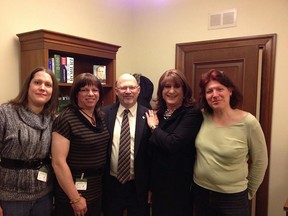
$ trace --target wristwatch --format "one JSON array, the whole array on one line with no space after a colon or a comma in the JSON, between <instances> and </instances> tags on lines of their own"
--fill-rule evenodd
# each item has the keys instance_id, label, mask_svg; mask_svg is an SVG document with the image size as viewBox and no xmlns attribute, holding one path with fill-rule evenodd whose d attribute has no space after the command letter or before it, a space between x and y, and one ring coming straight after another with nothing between
<instances>
[{"instance_id":1,"label":"wristwatch","mask_svg":"<svg viewBox=\"0 0 288 216\"><path fill-rule=\"evenodd\" d=\"M152 132L159 126L157 125L152 125L151 128L151 132Z\"/></svg>"}]
</instances>

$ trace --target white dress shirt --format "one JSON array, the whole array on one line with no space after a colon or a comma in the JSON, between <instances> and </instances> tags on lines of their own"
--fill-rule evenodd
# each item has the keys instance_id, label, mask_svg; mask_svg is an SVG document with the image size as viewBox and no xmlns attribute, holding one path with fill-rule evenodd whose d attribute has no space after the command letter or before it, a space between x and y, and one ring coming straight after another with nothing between
<instances>
[{"instance_id":1,"label":"white dress shirt","mask_svg":"<svg viewBox=\"0 0 288 216\"><path fill-rule=\"evenodd\" d=\"M119 147L120 137L121 127L124 111L126 108L124 107L120 104L117 112L116 119L114 127L113 135L111 159L110 171L110 175L117 177L118 160L119 152ZM128 117L129 121L130 133L130 171L131 179L135 178L134 177L134 153L135 133L136 124L137 108L137 102L134 106L129 109Z\"/></svg>"}]
</instances>

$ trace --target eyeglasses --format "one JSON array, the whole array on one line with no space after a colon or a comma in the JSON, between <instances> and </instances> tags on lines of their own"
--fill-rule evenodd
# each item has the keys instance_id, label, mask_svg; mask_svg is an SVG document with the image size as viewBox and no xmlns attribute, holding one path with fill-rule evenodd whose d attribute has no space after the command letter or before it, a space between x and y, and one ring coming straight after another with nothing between
<instances>
[{"instance_id":1,"label":"eyeglasses","mask_svg":"<svg viewBox=\"0 0 288 216\"><path fill-rule=\"evenodd\" d=\"M94 94L95 94L99 92L99 89L93 88L94 89L89 89L83 88L85 89L80 89L80 91L79 92L84 95L88 95L91 91L93 95Z\"/></svg>"},{"instance_id":2,"label":"eyeglasses","mask_svg":"<svg viewBox=\"0 0 288 216\"><path fill-rule=\"evenodd\" d=\"M129 89L131 91L137 90L136 89L140 86L123 86L121 87L117 87L118 90L123 91L127 91Z\"/></svg>"}]
</instances>

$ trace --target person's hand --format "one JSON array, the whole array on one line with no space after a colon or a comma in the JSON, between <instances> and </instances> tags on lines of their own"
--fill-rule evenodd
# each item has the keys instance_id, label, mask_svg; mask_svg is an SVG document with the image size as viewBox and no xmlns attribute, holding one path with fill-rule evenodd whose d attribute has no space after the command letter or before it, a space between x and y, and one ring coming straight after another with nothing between
<instances>
[{"instance_id":1,"label":"person's hand","mask_svg":"<svg viewBox=\"0 0 288 216\"><path fill-rule=\"evenodd\" d=\"M150 110L144 114L146 114L147 123L150 128L154 125L155 126L157 126L159 123L158 117L157 116L156 111Z\"/></svg>"},{"instance_id":2,"label":"person's hand","mask_svg":"<svg viewBox=\"0 0 288 216\"><path fill-rule=\"evenodd\" d=\"M0 216L1 216L5 215L3 214L3 210L1 206L0 209Z\"/></svg>"},{"instance_id":3,"label":"person's hand","mask_svg":"<svg viewBox=\"0 0 288 216\"><path fill-rule=\"evenodd\" d=\"M85 216L86 212L87 212L87 208L86 199L83 197L81 197L79 202L72 204L71 205L74 211L74 215L77 216Z\"/></svg>"}]
</instances>

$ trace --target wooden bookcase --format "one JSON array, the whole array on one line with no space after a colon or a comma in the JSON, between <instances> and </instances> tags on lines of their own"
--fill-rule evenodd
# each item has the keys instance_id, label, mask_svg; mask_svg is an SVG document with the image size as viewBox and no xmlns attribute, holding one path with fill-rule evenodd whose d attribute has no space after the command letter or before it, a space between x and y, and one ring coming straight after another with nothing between
<instances>
[{"instance_id":1,"label":"wooden bookcase","mask_svg":"<svg viewBox=\"0 0 288 216\"><path fill-rule=\"evenodd\" d=\"M115 93L116 69L116 54L120 46L110 44L92 40L42 29L40 30L17 34L20 42L21 50L21 85L29 73L37 67L42 66L48 69L48 59L52 57L55 54L59 54L62 56L74 57L74 78L79 74L85 72L93 73L93 65L106 65L106 83L104 86L104 104L106 105L115 102L116 98ZM59 83L60 96L69 96L70 88L72 84L68 83L63 83Z\"/></svg>"}]
</instances>

